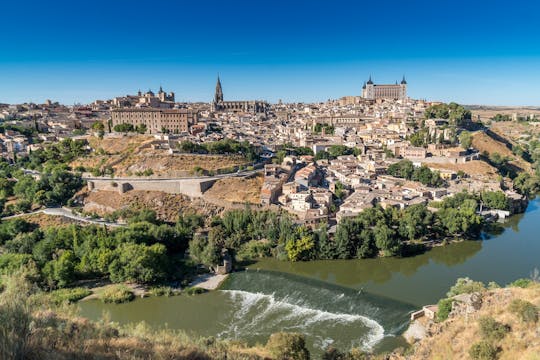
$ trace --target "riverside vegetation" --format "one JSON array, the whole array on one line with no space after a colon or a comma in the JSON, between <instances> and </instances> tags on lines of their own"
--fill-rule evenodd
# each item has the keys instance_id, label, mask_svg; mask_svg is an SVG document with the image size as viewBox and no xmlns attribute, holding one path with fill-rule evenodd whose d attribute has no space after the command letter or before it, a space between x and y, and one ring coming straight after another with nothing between
<instances>
[{"instance_id":1,"label":"riverside vegetation","mask_svg":"<svg viewBox=\"0 0 540 360\"><path fill-rule=\"evenodd\" d=\"M276 333L270 336L266 344L259 344L251 347L241 342L218 340L212 337L204 338L190 336L183 332L168 330L154 330L144 323L136 325L122 326L112 323L105 318L96 323L77 316L75 308L67 301L58 301L52 293L43 292L34 281L33 269L23 267L9 276L2 276L2 286L0 292L0 320L3 325L0 329L0 358L11 359L149 359L295 359L306 360L312 358L303 335L296 333ZM396 359L454 359L463 358L495 360L509 358L534 359L539 350L535 337L540 299L540 284L530 280L520 280L502 289L492 284L486 288L484 284L467 279L461 279L449 290L449 295L478 291L483 297L482 307L466 319L461 314L453 314L448 319L440 320L432 335L407 349L398 349L389 354L371 355L354 348L344 352L329 346L320 357L325 360Z\"/></svg>"}]
</instances>

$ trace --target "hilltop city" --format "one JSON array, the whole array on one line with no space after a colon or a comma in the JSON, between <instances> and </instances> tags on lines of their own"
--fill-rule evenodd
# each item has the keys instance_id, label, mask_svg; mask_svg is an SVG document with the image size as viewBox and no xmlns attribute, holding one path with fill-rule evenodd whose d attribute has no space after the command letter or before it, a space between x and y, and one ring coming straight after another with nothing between
<instances>
[{"instance_id":1,"label":"hilltop city","mask_svg":"<svg viewBox=\"0 0 540 360\"><path fill-rule=\"evenodd\" d=\"M540 109L470 106L409 98L406 77L392 84L377 84L370 75L358 88L358 94L318 103L291 103L227 99L225 82L218 77L209 102L178 102L174 92L148 90L82 105L67 106L48 100L43 104L0 104L0 304L22 304L27 319L38 319L38 328L48 336L25 335L31 327L14 320L11 342L0 351L19 351L18 341L39 355L58 343L66 354L79 353L73 332L64 343L65 329L85 329L80 336L100 344L95 334L109 334L103 346L89 345L83 353L118 353L125 341L134 341L129 351L170 358L195 358L178 354L188 350L209 355L203 358L274 359L309 359L310 350L329 359L406 359L408 351L423 359L449 350L436 344L444 342L445 331L472 314L491 314L512 299L513 312L536 323L537 307L521 298L536 300L538 274L508 285L515 288L532 286L530 292L498 288L497 284L458 279L445 298L414 312L410 305L364 293L363 284L394 277L384 264L395 264L403 274L420 271L425 253L445 245L442 257L454 264L470 255L454 254L450 245L479 248L479 238L503 232L504 221L516 221L512 215L524 213L540 187ZM99 321L99 317L86 312L100 299L103 306L133 301L135 297L193 295L228 287L230 299L204 297L205 301L217 301L218 315L192 320L185 317L184 296L171 313L180 312L186 332L204 322L209 332L219 333L220 341L174 333L117 326L109 322L87 323L66 313L61 306L79 301L84 315ZM321 282L280 275L282 263L315 261ZM492 338L471 345L461 339L452 345L452 353L469 353L475 360L498 351ZM319 343L308 332L335 320L346 330L333 335L331 345ZM305 333L284 333L274 327L260 332L277 317L280 324L307 329ZM377 357L386 332L405 341L384 346L394 353ZM395 262L319 262L317 260L395 258ZM533 336L516 319L507 321L524 340ZM227 342L235 337L266 342L266 346ZM47 326L53 316L62 316L67 325ZM348 282L346 287L325 284L343 269L337 283ZM491 318L479 321L480 326L504 326ZM167 304L160 303L151 316L167 313ZM417 344L408 350L398 349L406 341ZM42 306L59 315L43 315ZM207 311L205 303L197 303L201 314ZM265 257L280 260L265 266ZM233 320L216 321L224 313ZM428 275L435 283L444 277ZM309 305L305 301L320 301L322 305ZM142 350L141 336L149 347ZM259 272L261 266L274 271ZM414 257L423 258L417 266Z\"/></svg>"},{"instance_id":2,"label":"hilltop city","mask_svg":"<svg viewBox=\"0 0 540 360\"><path fill-rule=\"evenodd\" d=\"M5 130L0 139L1 156L10 161L64 139L86 139L90 136L127 141L136 134L149 135L151 139L146 145L172 158L181 153L197 154L207 152L199 145L226 140L248 144L256 156L242 163L235 163L230 173L236 177L245 171L249 177L260 169L262 176L259 199L252 204L281 207L312 227L323 222L333 224L377 205L403 209L415 204L427 204L461 192L503 191L511 205L504 209L493 209L484 215L507 216L523 207L524 197L516 192L510 180L494 175L495 170L479 158L482 154L472 144L471 131L478 131L481 121L472 118L471 112L456 104L411 99L407 95L407 82L405 78L392 84L375 84L371 76L363 83L361 94L315 104L285 103L270 104L261 100L226 100L219 76L211 103L176 103L174 92L166 92L160 87L157 94L150 90L107 100L97 100L88 105L66 106L49 100L42 104L0 105L0 116ZM190 169L192 174L210 177L218 171L225 173L228 169L206 169L204 165ZM139 173L160 179L159 171L149 166L140 165ZM114 166L107 165L98 175L114 176ZM170 190L164 185L162 190L194 195L190 190ZM89 187L95 191L102 182L89 180ZM199 190L194 194L201 197L204 191ZM151 190L161 190L158 184Z\"/></svg>"}]
</instances>

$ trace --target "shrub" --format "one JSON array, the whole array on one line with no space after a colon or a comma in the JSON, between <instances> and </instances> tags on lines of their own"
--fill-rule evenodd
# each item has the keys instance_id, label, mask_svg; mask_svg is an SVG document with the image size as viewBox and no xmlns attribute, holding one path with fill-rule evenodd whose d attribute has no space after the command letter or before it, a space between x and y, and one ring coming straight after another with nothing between
<instances>
[{"instance_id":1,"label":"shrub","mask_svg":"<svg viewBox=\"0 0 540 360\"><path fill-rule=\"evenodd\" d=\"M173 296L177 294L175 290L172 288L168 286L157 286L159 287L154 287L149 290L150 294L154 296L164 296L168 297Z\"/></svg>"},{"instance_id":2,"label":"shrub","mask_svg":"<svg viewBox=\"0 0 540 360\"><path fill-rule=\"evenodd\" d=\"M205 289L193 286L194 287L189 287L184 290L184 292L188 295L195 295L204 293L208 290Z\"/></svg>"},{"instance_id":3,"label":"shrub","mask_svg":"<svg viewBox=\"0 0 540 360\"><path fill-rule=\"evenodd\" d=\"M508 285L510 287L515 287L526 288L530 285L532 284L532 280L524 278L520 279L518 279Z\"/></svg>"},{"instance_id":4,"label":"shrub","mask_svg":"<svg viewBox=\"0 0 540 360\"><path fill-rule=\"evenodd\" d=\"M438 301L437 320L440 322L445 321L448 317L452 309L452 305L454 300L449 298L445 298L447 299L442 299Z\"/></svg>"},{"instance_id":5,"label":"shrub","mask_svg":"<svg viewBox=\"0 0 540 360\"><path fill-rule=\"evenodd\" d=\"M486 341L481 341L472 345L472 346L469 350L469 354L472 359L477 360L489 360L496 359L497 353L497 349L493 345Z\"/></svg>"},{"instance_id":6,"label":"shrub","mask_svg":"<svg viewBox=\"0 0 540 360\"><path fill-rule=\"evenodd\" d=\"M291 333L279 332L271 335L267 343L266 347L274 358L282 360L307 360L311 357L305 343L305 339L303 335L298 333Z\"/></svg>"},{"instance_id":7,"label":"shrub","mask_svg":"<svg viewBox=\"0 0 540 360\"><path fill-rule=\"evenodd\" d=\"M495 320L494 318L488 316L484 316L479 319L480 330L483 336L487 340L502 340L505 336L510 330L508 326Z\"/></svg>"},{"instance_id":8,"label":"shrub","mask_svg":"<svg viewBox=\"0 0 540 360\"><path fill-rule=\"evenodd\" d=\"M458 295L466 293L481 292L485 290L485 285L481 282L472 280L467 277L457 279L456 284L452 286L447 294L448 297L452 297Z\"/></svg>"},{"instance_id":9,"label":"shrub","mask_svg":"<svg viewBox=\"0 0 540 360\"><path fill-rule=\"evenodd\" d=\"M51 292L51 297L55 303L60 304L65 302L72 303L76 302L88 296L93 293L89 289L83 288L70 288L68 289L62 289Z\"/></svg>"},{"instance_id":10,"label":"shrub","mask_svg":"<svg viewBox=\"0 0 540 360\"><path fill-rule=\"evenodd\" d=\"M509 310L520 318L521 321L529 323L536 323L538 320L538 308L533 304L527 301L519 299L514 299L509 307Z\"/></svg>"},{"instance_id":11,"label":"shrub","mask_svg":"<svg viewBox=\"0 0 540 360\"><path fill-rule=\"evenodd\" d=\"M104 303L122 303L132 301L135 297L132 291L127 286L123 285L115 285L109 287L102 292L100 298Z\"/></svg>"}]
</instances>

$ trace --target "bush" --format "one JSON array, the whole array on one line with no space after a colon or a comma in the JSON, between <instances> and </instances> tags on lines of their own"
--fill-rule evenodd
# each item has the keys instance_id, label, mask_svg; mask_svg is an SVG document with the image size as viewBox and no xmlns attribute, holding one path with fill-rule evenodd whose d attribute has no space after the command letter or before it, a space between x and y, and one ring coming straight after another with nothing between
<instances>
[{"instance_id":1,"label":"bush","mask_svg":"<svg viewBox=\"0 0 540 360\"><path fill-rule=\"evenodd\" d=\"M280 332L271 335L267 343L266 347L273 357L280 360L307 360L311 357L305 343L305 339L303 335L298 333L290 333Z\"/></svg>"},{"instance_id":2,"label":"bush","mask_svg":"<svg viewBox=\"0 0 540 360\"><path fill-rule=\"evenodd\" d=\"M184 290L184 292L188 295L195 295L204 293L208 290L194 286L193 287L189 287Z\"/></svg>"},{"instance_id":3,"label":"bush","mask_svg":"<svg viewBox=\"0 0 540 360\"><path fill-rule=\"evenodd\" d=\"M131 289L124 285L114 285L116 286L111 286L104 290L101 294L100 299L105 303L123 303L128 302L134 300L135 297Z\"/></svg>"},{"instance_id":4,"label":"bush","mask_svg":"<svg viewBox=\"0 0 540 360\"><path fill-rule=\"evenodd\" d=\"M51 297L55 303L60 304L65 302L72 303L76 302L88 296L93 293L89 289L83 288L70 288L68 289L62 289L50 292Z\"/></svg>"},{"instance_id":5,"label":"bush","mask_svg":"<svg viewBox=\"0 0 540 360\"><path fill-rule=\"evenodd\" d=\"M521 321L528 323L536 323L538 320L538 308L533 304L527 301L519 299L514 299L509 307L509 310L520 318Z\"/></svg>"},{"instance_id":6,"label":"bush","mask_svg":"<svg viewBox=\"0 0 540 360\"><path fill-rule=\"evenodd\" d=\"M437 319L440 322L445 321L448 317L452 309L452 305L454 300L449 298L445 298L447 299L443 299L439 300L438 304Z\"/></svg>"},{"instance_id":7,"label":"bush","mask_svg":"<svg viewBox=\"0 0 540 360\"><path fill-rule=\"evenodd\" d=\"M524 278L520 279L518 279L508 285L510 287L515 287L526 288L533 283L532 280Z\"/></svg>"},{"instance_id":8,"label":"bush","mask_svg":"<svg viewBox=\"0 0 540 360\"><path fill-rule=\"evenodd\" d=\"M462 294L467 293L481 292L485 290L485 285L481 282L472 280L467 277L457 279L456 284L452 286L447 294L448 297L451 297Z\"/></svg>"},{"instance_id":9,"label":"bush","mask_svg":"<svg viewBox=\"0 0 540 360\"><path fill-rule=\"evenodd\" d=\"M158 287L154 287L149 290L149 291L152 296L164 296L168 297L177 295L176 291L172 288L167 286L160 286Z\"/></svg>"},{"instance_id":10,"label":"bush","mask_svg":"<svg viewBox=\"0 0 540 360\"><path fill-rule=\"evenodd\" d=\"M498 340L502 340L505 336L510 330L509 326L506 325L497 321L493 318L488 316L484 316L479 319L479 324L481 333L486 340L491 340L495 341Z\"/></svg>"},{"instance_id":11,"label":"bush","mask_svg":"<svg viewBox=\"0 0 540 360\"><path fill-rule=\"evenodd\" d=\"M489 360L496 359L497 355L497 349L493 345L486 341L481 341L474 344L469 350L469 354L472 359L477 360Z\"/></svg>"}]
</instances>

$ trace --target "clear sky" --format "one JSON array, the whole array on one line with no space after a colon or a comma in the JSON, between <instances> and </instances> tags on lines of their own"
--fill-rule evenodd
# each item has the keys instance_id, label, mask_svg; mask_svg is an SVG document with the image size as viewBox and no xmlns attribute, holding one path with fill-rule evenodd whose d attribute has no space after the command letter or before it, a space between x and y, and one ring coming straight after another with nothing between
<instances>
[{"instance_id":1,"label":"clear sky","mask_svg":"<svg viewBox=\"0 0 540 360\"><path fill-rule=\"evenodd\" d=\"M177 92L177 101L208 101L212 99L217 73L221 76L225 99L264 99L270 101L321 101L346 95L359 95L363 81L371 74L376 83L392 83L406 75L410 97L475 104L514 105L540 105L540 1L454 0L363 1L269 0L236 1L232 0L152 1L129 0L48 1L4 0L1 7L0 30L0 102L16 103L27 101L42 102L48 98L68 104L104 99L160 87Z\"/></svg>"}]
</instances>

